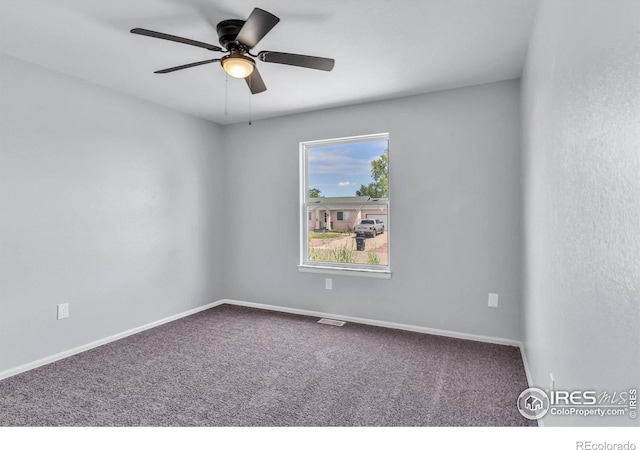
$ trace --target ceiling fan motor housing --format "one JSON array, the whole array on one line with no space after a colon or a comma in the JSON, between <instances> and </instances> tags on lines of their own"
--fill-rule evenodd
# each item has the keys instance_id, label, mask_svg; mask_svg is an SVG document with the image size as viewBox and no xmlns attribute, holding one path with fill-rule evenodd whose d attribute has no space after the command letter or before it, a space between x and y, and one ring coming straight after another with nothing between
<instances>
[{"instance_id":1,"label":"ceiling fan motor housing","mask_svg":"<svg viewBox=\"0 0 640 450\"><path fill-rule=\"evenodd\" d=\"M219 42L225 49L231 50L230 47L236 47L241 46L236 40L238 34L245 23L245 20L232 19L228 19L230 20L225 20L218 23L216 28L219 38Z\"/></svg>"}]
</instances>

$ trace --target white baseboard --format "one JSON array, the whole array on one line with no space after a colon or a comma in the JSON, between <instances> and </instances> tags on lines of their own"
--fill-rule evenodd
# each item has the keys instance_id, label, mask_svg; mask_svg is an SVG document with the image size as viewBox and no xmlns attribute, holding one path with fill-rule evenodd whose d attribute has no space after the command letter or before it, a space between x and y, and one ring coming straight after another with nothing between
<instances>
[{"instance_id":1,"label":"white baseboard","mask_svg":"<svg viewBox=\"0 0 640 450\"><path fill-rule=\"evenodd\" d=\"M533 380L529 366L524 345L524 343L521 343L520 346L521 357L523 362L528 387L531 388L535 387L533 383ZM538 427L543 427L544 423L542 418L537 419Z\"/></svg>"},{"instance_id":2,"label":"white baseboard","mask_svg":"<svg viewBox=\"0 0 640 450\"><path fill-rule=\"evenodd\" d=\"M307 310L257 303L228 299L223 299L222 303L256 308L322 318L328 318L338 320L382 327L422 333L490 343L510 346L521 347L521 342L513 340L502 338L471 334L438 329L370 319L366 319Z\"/></svg>"},{"instance_id":3,"label":"white baseboard","mask_svg":"<svg viewBox=\"0 0 640 450\"><path fill-rule=\"evenodd\" d=\"M534 387L533 385L533 381L529 367L528 361L526 355L524 344L525 343L521 343L519 347L520 347L521 356L522 358L525 372L528 386L530 388Z\"/></svg>"},{"instance_id":4,"label":"white baseboard","mask_svg":"<svg viewBox=\"0 0 640 450\"><path fill-rule=\"evenodd\" d=\"M280 306L228 299L223 299L144 325L110 336L25 364L0 372L0 380L80 353L132 335L187 316L224 304L229 304L315 317L326 318L382 327L462 339L519 347L521 350L528 382L531 386L531 380L522 342L508 339L430 328L371 319L367 319Z\"/></svg>"},{"instance_id":5,"label":"white baseboard","mask_svg":"<svg viewBox=\"0 0 640 450\"><path fill-rule=\"evenodd\" d=\"M225 301L217 301L163 319L144 325L113 335L56 354L0 372L0 380L4 379L35 368L60 360L103 345L132 335L185 317L220 305Z\"/></svg>"}]
</instances>

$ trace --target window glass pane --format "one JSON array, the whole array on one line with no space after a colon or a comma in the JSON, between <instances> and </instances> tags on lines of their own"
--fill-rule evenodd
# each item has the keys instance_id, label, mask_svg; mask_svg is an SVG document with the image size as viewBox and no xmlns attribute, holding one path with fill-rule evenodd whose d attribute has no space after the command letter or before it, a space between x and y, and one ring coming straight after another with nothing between
<instances>
[{"instance_id":1,"label":"window glass pane","mask_svg":"<svg viewBox=\"0 0 640 450\"><path fill-rule=\"evenodd\" d=\"M315 262L352 264L361 265L373 265L388 266L388 230L384 221L378 218L376 225L365 225L359 228L360 221L351 222L341 221L325 222L325 217L337 216L336 211L327 214L323 208L330 208L330 206L321 207L310 206L308 210L313 219L309 221L308 240L308 262ZM381 209L354 211L354 216L368 217L366 216L386 217L386 207ZM357 227L357 232L353 229Z\"/></svg>"},{"instance_id":2,"label":"window glass pane","mask_svg":"<svg viewBox=\"0 0 640 450\"><path fill-rule=\"evenodd\" d=\"M307 167L309 194L309 198L329 198L362 196L376 198L388 198L388 140L382 140L371 141L322 146L308 148Z\"/></svg>"}]
</instances>

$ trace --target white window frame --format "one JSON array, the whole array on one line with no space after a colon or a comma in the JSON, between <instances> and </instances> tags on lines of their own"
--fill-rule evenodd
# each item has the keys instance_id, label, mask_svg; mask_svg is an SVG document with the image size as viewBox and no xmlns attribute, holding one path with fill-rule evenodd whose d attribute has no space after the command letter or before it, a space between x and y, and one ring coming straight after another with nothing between
<instances>
[{"instance_id":1,"label":"white window frame","mask_svg":"<svg viewBox=\"0 0 640 450\"><path fill-rule=\"evenodd\" d=\"M387 233L387 249L388 265L384 266L379 265L353 264L317 261L309 261L308 256L309 249L308 240L309 233L308 206L312 203L326 202L327 206L346 209L352 208L358 204L341 204L315 197L312 202L308 197L309 188L308 177L308 149L313 148L351 143L386 140L390 146L389 132L366 135L320 140L301 142L299 147L300 161L300 257L299 272L346 275L391 279L391 236ZM391 217L390 200L390 191L387 198L383 203L386 207L387 212L386 233L390 226ZM362 206L367 204L363 196ZM389 174L391 171L389 162Z\"/></svg>"}]
</instances>

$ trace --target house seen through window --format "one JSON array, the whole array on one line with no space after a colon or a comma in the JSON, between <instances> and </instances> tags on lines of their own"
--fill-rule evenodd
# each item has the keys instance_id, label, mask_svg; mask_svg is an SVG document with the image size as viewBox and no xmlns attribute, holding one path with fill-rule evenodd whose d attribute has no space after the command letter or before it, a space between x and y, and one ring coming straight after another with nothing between
<instances>
[{"instance_id":1,"label":"house seen through window","mask_svg":"<svg viewBox=\"0 0 640 450\"><path fill-rule=\"evenodd\" d=\"M301 248L301 265L305 267L331 268L375 272L389 272L389 137L387 133L374 135L301 143L301 197L302 201Z\"/></svg>"}]
</instances>

